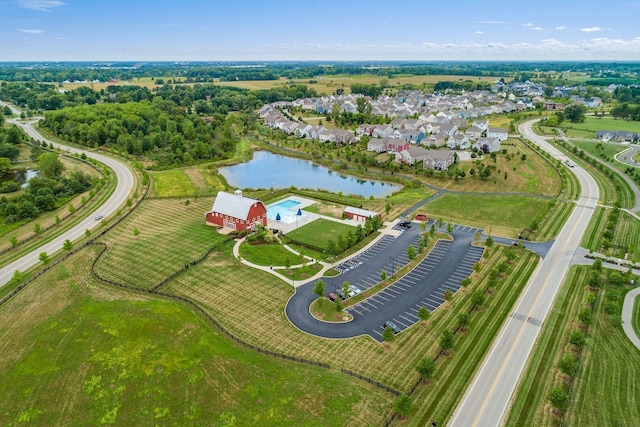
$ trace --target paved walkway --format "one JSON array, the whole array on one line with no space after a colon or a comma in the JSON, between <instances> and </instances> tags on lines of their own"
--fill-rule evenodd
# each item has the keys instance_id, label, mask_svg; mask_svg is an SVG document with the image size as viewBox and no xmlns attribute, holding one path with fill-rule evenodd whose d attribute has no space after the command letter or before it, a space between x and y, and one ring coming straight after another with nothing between
<instances>
[{"instance_id":1,"label":"paved walkway","mask_svg":"<svg viewBox=\"0 0 640 427\"><path fill-rule=\"evenodd\" d=\"M640 287L636 287L627 293L624 300L623 304L622 313L622 323L623 329L625 333L636 348L640 350L640 337L636 333L633 327L632 321L634 305L636 299L640 294Z\"/></svg>"},{"instance_id":2,"label":"paved walkway","mask_svg":"<svg viewBox=\"0 0 640 427\"><path fill-rule=\"evenodd\" d=\"M393 228L399 220L391 222L385 222L383 228L379 230L379 235L363 248L345 258L340 259L334 263L329 263L316 260L308 256L304 257L310 261L321 264L323 267L313 276L303 280L293 280L283 275L279 270L286 270L286 266L265 266L252 263L241 257L239 253L239 247L245 240L244 238L236 241L233 250L234 257L244 264L251 267L267 272L285 281L291 282L294 287L298 287L310 282L317 280L323 277L325 272L336 265L347 261L361 254L375 244L386 235L397 237L399 232ZM283 245L287 250L296 255L301 255L296 251L287 245ZM291 265L289 269L302 268L303 264ZM334 218L326 217L322 218L334 220L338 222L343 222ZM350 220L351 225L357 224Z\"/></svg>"}]
</instances>

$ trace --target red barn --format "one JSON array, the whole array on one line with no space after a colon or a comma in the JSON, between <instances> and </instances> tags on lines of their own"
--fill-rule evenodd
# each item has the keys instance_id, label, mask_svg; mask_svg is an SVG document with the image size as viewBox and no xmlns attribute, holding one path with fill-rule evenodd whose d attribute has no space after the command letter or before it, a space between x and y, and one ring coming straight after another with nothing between
<instances>
[{"instance_id":1,"label":"red barn","mask_svg":"<svg viewBox=\"0 0 640 427\"><path fill-rule=\"evenodd\" d=\"M218 226L228 228L238 231L253 227L251 226L256 223L267 227L267 215L265 206L261 201L242 196L242 192L238 190L233 194L227 193L222 191L218 192L211 211L205 213L206 224L212 226Z\"/></svg>"}]
</instances>

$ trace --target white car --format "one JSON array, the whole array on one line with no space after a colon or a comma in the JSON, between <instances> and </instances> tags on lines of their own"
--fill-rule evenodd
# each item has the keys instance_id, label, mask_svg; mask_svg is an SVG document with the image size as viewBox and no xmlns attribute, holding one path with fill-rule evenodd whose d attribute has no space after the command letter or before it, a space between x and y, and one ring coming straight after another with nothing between
<instances>
[{"instance_id":1,"label":"white car","mask_svg":"<svg viewBox=\"0 0 640 427\"><path fill-rule=\"evenodd\" d=\"M99 214L95 216L94 219L94 220L98 221L102 219L103 217L103 215Z\"/></svg>"}]
</instances>

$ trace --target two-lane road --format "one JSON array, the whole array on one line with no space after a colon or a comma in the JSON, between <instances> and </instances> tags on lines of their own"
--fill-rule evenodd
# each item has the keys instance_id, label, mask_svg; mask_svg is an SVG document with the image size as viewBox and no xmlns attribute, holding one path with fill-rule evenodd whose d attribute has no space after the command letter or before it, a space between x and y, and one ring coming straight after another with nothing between
<instances>
[{"instance_id":1,"label":"two-lane road","mask_svg":"<svg viewBox=\"0 0 640 427\"><path fill-rule=\"evenodd\" d=\"M61 249L65 240L74 241L84 236L86 230L96 228L101 222L94 220L94 215L98 213L106 217L116 212L123 203L130 197L135 181L133 173L127 166L113 158L93 152L60 145L53 144L70 153L84 153L89 157L95 159L111 168L115 174L117 181L116 189L108 201L93 212L83 213L87 217L71 229L56 238L8 265L0 268L0 287L7 283L12 277L16 270L24 271L39 262L39 256L41 252L53 253ZM38 133L33 127L33 121L22 123L16 120L11 121L22 127L28 135L37 140L51 142ZM12 107L13 112L17 111Z\"/></svg>"},{"instance_id":2,"label":"two-lane road","mask_svg":"<svg viewBox=\"0 0 640 427\"><path fill-rule=\"evenodd\" d=\"M575 166L572 170L578 178L582 188L582 192L574 210L550 250L548 255L539 265L511 314L502 329L458 407L451 421L451 425L469 427L473 426L494 427L500 425L502 418L506 414L510 400L540 331L568 269L572 258L588 225L599 198L599 190L593 178L582 168ZM532 132L531 127L535 120L520 125L522 135L551 154L554 158L564 161L566 157L542 138Z\"/></svg>"}]
</instances>

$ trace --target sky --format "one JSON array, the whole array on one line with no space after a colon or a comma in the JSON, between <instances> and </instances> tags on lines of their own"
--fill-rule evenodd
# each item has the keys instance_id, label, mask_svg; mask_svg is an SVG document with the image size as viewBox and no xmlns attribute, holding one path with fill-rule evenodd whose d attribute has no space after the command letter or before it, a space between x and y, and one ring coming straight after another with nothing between
<instances>
[{"instance_id":1,"label":"sky","mask_svg":"<svg viewBox=\"0 0 640 427\"><path fill-rule=\"evenodd\" d=\"M267 1L225 0L0 0L0 61L314 61L366 61L389 60L428 61L453 60L489 60L512 61L531 60L640 61L640 1L544 0L521 1L487 0L386 0L273 0Z\"/></svg>"}]
</instances>

